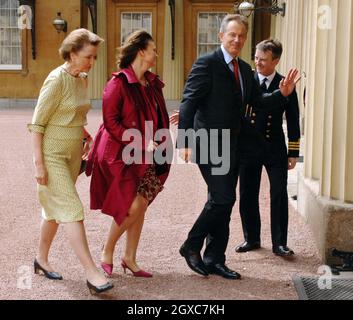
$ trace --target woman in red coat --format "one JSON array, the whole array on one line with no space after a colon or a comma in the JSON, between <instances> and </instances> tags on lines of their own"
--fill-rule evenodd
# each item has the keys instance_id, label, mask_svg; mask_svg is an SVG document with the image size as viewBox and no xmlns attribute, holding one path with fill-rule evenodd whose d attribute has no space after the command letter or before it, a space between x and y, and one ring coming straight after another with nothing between
<instances>
[{"instance_id":1,"label":"woman in red coat","mask_svg":"<svg viewBox=\"0 0 353 320\"><path fill-rule=\"evenodd\" d=\"M148 71L151 67L155 66L157 56L155 44L150 34L142 30L133 33L119 50L118 66L120 71L113 74L113 78L109 81L104 91L103 102L103 122L95 139L86 170L87 175L92 174L90 190L91 209L95 210L99 209L105 214L112 216L113 220L108 238L103 248L101 266L108 275L112 275L113 267L113 255L116 244L121 235L126 231L127 237L125 253L120 263L124 270L129 269L134 276L151 277L151 274L140 269L136 262L136 254L147 208L157 195L161 191L169 173L170 166L167 162L163 164L158 164L154 161L149 161L152 155L161 154L161 145L169 145L169 121L162 89L164 85L155 74ZM155 135L159 129L165 129L164 139L160 142ZM132 142L140 144L130 153ZM171 152L164 149L164 155ZM129 155L136 161L130 161Z\"/></svg>"}]
</instances>

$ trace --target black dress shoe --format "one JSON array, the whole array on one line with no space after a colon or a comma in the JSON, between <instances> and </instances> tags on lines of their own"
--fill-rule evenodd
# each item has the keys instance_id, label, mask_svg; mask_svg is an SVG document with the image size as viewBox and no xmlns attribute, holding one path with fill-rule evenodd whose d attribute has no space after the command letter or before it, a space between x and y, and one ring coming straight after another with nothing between
<instances>
[{"instance_id":1,"label":"black dress shoe","mask_svg":"<svg viewBox=\"0 0 353 320\"><path fill-rule=\"evenodd\" d=\"M115 286L112 283L108 282L105 284L101 286L95 286L92 284L87 280L87 286L89 290L92 295L97 294L99 294L107 291L112 289Z\"/></svg>"},{"instance_id":2,"label":"black dress shoe","mask_svg":"<svg viewBox=\"0 0 353 320\"><path fill-rule=\"evenodd\" d=\"M286 246L277 246L273 247L273 253L278 256L286 257L293 256L295 252Z\"/></svg>"},{"instance_id":3,"label":"black dress shoe","mask_svg":"<svg viewBox=\"0 0 353 320\"><path fill-rule=\"evenodd\" d=\"M241 275L238 273L234 271L229 269L225 264L218 263L213 265L207 266L207 269L210 274L215 274L223 277L224 278L233 280L237 280L241 278Z\"/></svg>"},{"instance_id":4,"label":"black dress shoe","mask_svg":"<svg viewBox=\"0 0 353 320\"><path fill-rule=\"evenodd\" d=\"M54 280L62 280L63 278L60 274L56 272L52 272L48 271L41 266L35 258L34 263L34 270L35 274L39 274L41 270L41 272L49 279Z\"/></svg>"},{"instance_id":5,"label":"black dress shoe","mask_svg":"<svg viewBox=\"0 0 353 320\"><path fill-rule=\"evenodd\" d=\"M246 241L242 243L242 244L237 247L236 247L235 251L239 253L243 253L254 250L259 249L261 247L260 242L248 242Z\"/></svg>"},{"instance_id":6,"label":"black dress shoe","mask_svg":"<svg viewBox=\"0 0 353 320\"><path fill-rule=\"evenodd\" d=\"M208 276L208 273L205 265L204 265L203 261L199 252L197 252L190 250L186 249L185 245L184 245L180 248L179 253L185 258L186 262L190 269L199 274L204 276Z\"/></svg>"}]
</instances>

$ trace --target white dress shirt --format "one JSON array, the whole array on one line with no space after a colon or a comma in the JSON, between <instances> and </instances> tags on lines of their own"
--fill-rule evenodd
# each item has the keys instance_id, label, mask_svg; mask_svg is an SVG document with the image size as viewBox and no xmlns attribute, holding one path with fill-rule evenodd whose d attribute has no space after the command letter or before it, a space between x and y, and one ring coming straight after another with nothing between
<instances>
[{"instance_id":1,"label":"white dress shirt","mask_svg":"<svg viewBox=\"0 0 353 320\"><path fill-rule=\"evenodd\" d=\"M260 85L262 84L264 79L267 78L266 85L267 89L269 88L276 74L276 71L274 71L271 75L267 76L261 75L263 74L258 73L259 81L260 81Z\"/></svg>"},{"instance_id":2,"label":"white dress shirt","mask_svg":"<svg viewBox=\"0 0 353 320\"><path fill-rule=\"evenodd\" d=\"M234 73L234 67L232 62L234 58L230 55L224 47L225 46L221 45L221 49L223 53L225 62L229 66L230 70ZM242 95L244 94L243 85L243 81L241 76L240 67L239 68L239 75L240 83L241 87ZM238 60L238 56L236 59Z\"/></svg>"}]
</instances>

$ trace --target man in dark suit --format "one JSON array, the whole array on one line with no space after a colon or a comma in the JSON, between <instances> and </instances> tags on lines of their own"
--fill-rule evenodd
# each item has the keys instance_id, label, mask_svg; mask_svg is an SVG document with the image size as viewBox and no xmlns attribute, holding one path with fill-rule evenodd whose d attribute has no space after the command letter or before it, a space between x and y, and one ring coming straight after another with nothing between
<instances>
[{"instance_id":1,"label":"man in dark suit","mask_svg":"<svg viewBox=\"0 0 353 320\"><path fill-rule=\"evenodd\" d=\"M245 241L235 249L238 253L242 253L260 248L260 232L261 224L259 206L259 193L262 170L265 166L270 182L271 210L271 228L273 253L280 256L291 256L295 253L287 246L288 214L288 202L287 185L288 171L295 168L299 155L300 141L299 110L297 95L295 91L290 95L288 103L281 103L271 111L258 109L258 110L248 107L243 115L244 121L239 139L239 154L240 198L240 211ZM278 90L280 82L283 78L276 70L283 51L282 44L275 40L265 40L257 45L255 57L256 71L253 76L265 94ZM282 126L284 113L286 118L288 137L288 152Z\"/></svg>"},{"instance_id":2,"label":"man in dark suit","mask_svg":"<svg viewBox=\"0 0 353 320\"><path fill-rule=\"evenodd\" d=\"M229 225L232 209L236 199L235 192L237 180L236 159L236 151L242 111L248 104L265 108L283 103L294 89L298 70L291 70L286 78L281 82L278 90L271 94L262 94L254 78L251 66L238 58L247 38L248 24L247 19L240 15L227 15L221 23L220 37L222 44L221 48L212 53L199 58L194 64L186 84L180 109L179 119L178 146L182 158L187 162L193 159L197 163L208 188L208 199L202 212L189 233L187 239L180 249L180 253L185 259L188 266L194 271L202 275L216 274L229 279L239 279L240 275L236 272L229 269L225 264L225 253L229 236ZM217 148L217 155L221 154L225 160L227 169L225 173L219 174L216 169L220 169L214 153ZM195 132L195 137L181 138L183 129ZM206 132L210 139L199 139L195 138L200 131ZM207 242L202 261L200 252L207 237ZM218 150L218 145L222 145L222 150Z\"/></svg>"}]
</instances>

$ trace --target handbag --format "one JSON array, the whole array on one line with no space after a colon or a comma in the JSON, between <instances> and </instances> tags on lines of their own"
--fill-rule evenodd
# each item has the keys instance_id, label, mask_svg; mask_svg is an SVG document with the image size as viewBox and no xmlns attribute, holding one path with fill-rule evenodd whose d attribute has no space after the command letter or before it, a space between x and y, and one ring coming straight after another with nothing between
<instances>
[{"instance_id":1,"label":"handbag","mask_svg":"<svg viewBox=\"0 0 353 320\"><path fill-rule=\"evenodd\" d=\"M80 168L79 173L79 175L83 173L84 172L85 172L87 165L87 160L83 160L82 159Z\"/></svg>"},{"instance_id":2,"label":"handbag","mask_svg":"<svg viewBox=\"0 0 353 320\"><path fill-rule=\"evenodd\" d=\"M85 171L87 167L87 160L83 160L82 159L80 168L79 173L80 176L84 171L85 173ZM83 141L83 147L87 141L88 138L84 138Z\"/></svg>"}]
</instances>

